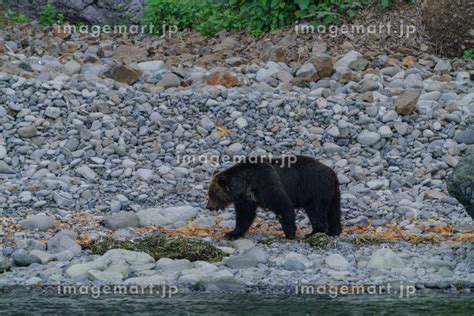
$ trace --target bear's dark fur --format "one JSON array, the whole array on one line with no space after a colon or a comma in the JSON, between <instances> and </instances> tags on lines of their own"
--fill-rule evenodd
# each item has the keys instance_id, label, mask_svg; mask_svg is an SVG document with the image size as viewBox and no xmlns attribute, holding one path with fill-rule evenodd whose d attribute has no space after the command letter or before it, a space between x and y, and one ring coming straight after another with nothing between
<instances>
[{"instance_id":1,"label":"bear's dark fur","mask_svg":"<svg viewBox=\"0 0 474 316\"><path fill-rule=\"evenodd\" d=\"M260 159L256 162L244 161L214 175L209 186L207 209L212 210L224 209L233 202L236 212L236 228L225 236L233 239L241 237L246 233L255 218L257 207L270 210L276 213L287 239L294 239L296 231L295 216L295 208L305 208L313 229L312 233L323 232L329 235L338 235L342 233L339 184L335 172L330 168L310 157L304 156L288 156L280 159Z\"/></svg>"}]
</instances>

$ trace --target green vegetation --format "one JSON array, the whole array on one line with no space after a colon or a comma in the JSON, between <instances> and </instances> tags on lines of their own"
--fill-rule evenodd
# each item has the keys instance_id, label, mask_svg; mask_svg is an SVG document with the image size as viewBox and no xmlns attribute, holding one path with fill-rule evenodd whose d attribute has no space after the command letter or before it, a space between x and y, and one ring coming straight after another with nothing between
<instances>
[{"instance_id":1,"label":"green vegetation","mask_svg":"<svg viewBox=\"0 0 474 316\"><path fill-rule=\"evenodd\" d=\"M204 35L211 36L222 30L236 30L242 28L240 18L237 12L228 5L215 3L205 0L149 0L145 9L144 18L144 23L147 25L151 24L155 25L157 30L161 30L162 24L175 25L180 29L193 29Z\"/></svg>"},{"instance_id":2,"label":"green vegetation","mask_svg":"<svg viewBox=\"0 0 474 316\"><path fill-rule=\"evenodd\" d=\"M335 244L335 241L330 237L324 233L316 233L305 239L307 240L305 240L311 247L324 248Z\"/></svg>"},{"instance_id":3,"label":"green vegetation","mask_svg":"<svg viewBox=\"0 0 474 316\"><path fill-rule=\"evenodd\" d=\"M28 23L30 20L28 18L21 14L17 12L11 11L13 10L8 9L0 15L0 21L3 22L7 22L9 21L17 23Z\"/></svg>"},{"instance_id":4,"label":"green vegetation","mask_svg":"<svg viewBox=\"0 0 474 316\"><path fill-rule=\"evenodd\" d=\"M92 244L90 248L94 254L102 255L109 250L117 248L147 253L157 260L161 258L182 259L187 259L191 261L195 261L199 260L212 262L221 261L224 255L221 250L206 242L185 237L172 237L168 235L154 235L131 241L124 241L114 240L110 238L104 238Z\"/></svg>"},{"instance_id":5,"label":"green vegetation","mask_svg":"<svg viewBox=\"0 0 474 316\"><path fill-rule=\"evenodd\" d=\"M50 4L46 4L39 13L39 20L41 25L44 26L50 26L56 23L60 24L64 23L64 16L62 13L58 13L55 8L54 5Z\"/></svg>"},{"instance_id":6,"label":"green vegetation","mask_svg":"<svg viewBox=\"0 0 474 316\"><path fill-rule=\"evenodd\" d=\"M463 54L464 59L469 61L474 60L474 48L470 48L472 49L468 49L464 51L464 56Z\"/></svg>"},{"instance_id":7,"label":"green vegetation","mask_svg":"<svg viewBox=\"0 0 474 316\"><path fill-rule=\"evenodd\" d=\"M361 246L378 245L389 242L389 241L379 237L371 235L359 235L361 236L356 236L348 240L350 242L354 244L354 245Z\"/></svg>"},{"instance_id":8,"label":"green vegetation","mask_svg":"<svg viewBox=\"0 0 474 316\"><path fill-rule=\"evenodd\" d=\"M144 16L144 23L156 25L155 29L159 30L164 23L176 25L180 29L193 29L209 37L222 30L234 31L245 30L254 35L291 25L300 20L305 20L315 25L340 23L342 18L355 16L357 10L368 6L377 6L381 8L387 8L391 6L393 0L148 0Z\"/></svg>"},{"instance_id":9,"label":"green vegetation","mask_svg":"<svg viewBox=\"0 0 474 316\"><path fill-rule=\"evenodd\" d=\"M292 240L284 238L276 237L278 238L273 237L272 238L257 240L257 243L262 244L269 245L275 243L291 243L295 241L293 240Z\"/></svg>"}]
</instances>

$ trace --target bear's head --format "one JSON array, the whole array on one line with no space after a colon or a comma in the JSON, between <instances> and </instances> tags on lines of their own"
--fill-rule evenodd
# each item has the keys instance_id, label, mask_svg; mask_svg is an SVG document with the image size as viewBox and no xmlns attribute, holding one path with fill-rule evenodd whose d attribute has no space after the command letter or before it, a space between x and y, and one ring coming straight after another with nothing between
<instances>
[{"instance_id":1,"label":"bear's head","mask_svg":"<svg viewBox=\"0 0 474 316\"><path fill-rule=\"evenodd\" d=\"M213 176L210 183L208 190L208 202L206 208L212 211L222 210L224 209L233 202L232 197L230 190L229 181L225 173L221 172L216 172Z\"/></svg>"}]
</instances>

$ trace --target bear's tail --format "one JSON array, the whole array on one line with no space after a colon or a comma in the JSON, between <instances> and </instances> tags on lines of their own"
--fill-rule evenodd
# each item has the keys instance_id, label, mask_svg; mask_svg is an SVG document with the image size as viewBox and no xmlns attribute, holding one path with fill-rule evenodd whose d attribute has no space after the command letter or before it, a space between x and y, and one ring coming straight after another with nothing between
<instances>
[{"instance_id":1,"label":"bear's tail","mask_svg":"<svg viewBox=\"0 0 474 316\"><path fill-rule=\"evenodd\" d=\"M338 179L336 177L335 190L329 209L328 214L328 233L333 236L338 235L342 233L341 212L341 196Z\"/></svg>"}]
</instances>

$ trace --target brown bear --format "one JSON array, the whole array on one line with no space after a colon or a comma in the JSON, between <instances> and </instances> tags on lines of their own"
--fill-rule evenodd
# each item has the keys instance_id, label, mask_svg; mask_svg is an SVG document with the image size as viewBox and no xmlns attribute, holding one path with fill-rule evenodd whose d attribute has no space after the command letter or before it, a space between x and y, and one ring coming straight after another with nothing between
<instances>
[{"instance_id":1,"label":"brown bear","mask_svg":"<svg viewBox=\"0 0 474 316\"><path fill-rule=\"evenodd\" d=\"M338 235L342 232L339 183L335 171L311 157L303 156L287 156L277 159L263 158L243 161L223 171L214 174L208 189L208 200L207 209L213 211L225 208L233 203L236 211L236 226L234 230L226 234L226 238L235 239L241 237L247 232L256 216L256 209L260 207L275 212L287 239L294 239L296 234L295 213L295 208L302 208L306 211L312 226L312 234L322 232L331 235Z\"/></svg>"}]
</instances>

